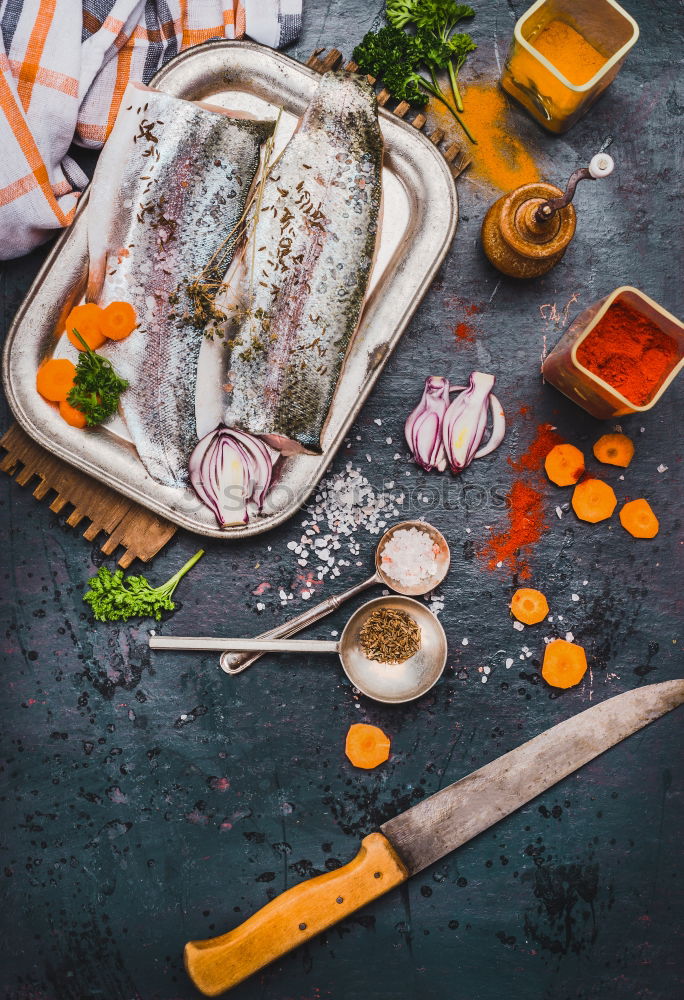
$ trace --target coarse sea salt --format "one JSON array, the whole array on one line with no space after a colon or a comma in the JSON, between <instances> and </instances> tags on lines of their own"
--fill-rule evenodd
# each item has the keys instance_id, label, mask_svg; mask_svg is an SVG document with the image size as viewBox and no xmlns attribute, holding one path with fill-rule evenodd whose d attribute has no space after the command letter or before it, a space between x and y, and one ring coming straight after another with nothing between
<instances>
[{"instance_id":1,"label":"coarse sea salt","mask_svg":"<svg viewBox=\"0 0 684 1000\"><path fill-rule=\"evenodd\" d=\"M428 532L413 527L409 529L402 528L396 531L384 546L380 556L381 568L386 575L403 587L408 587L420 584L436 574L437 567L436 556L438 549Z\"/></svg>"}]
</instances>

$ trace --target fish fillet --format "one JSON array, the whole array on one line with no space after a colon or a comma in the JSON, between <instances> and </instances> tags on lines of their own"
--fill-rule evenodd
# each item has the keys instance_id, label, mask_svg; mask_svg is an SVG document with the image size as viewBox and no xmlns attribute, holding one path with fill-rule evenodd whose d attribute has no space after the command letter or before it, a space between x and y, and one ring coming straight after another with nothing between
<instances>
[{"instance_id":1,"label":"fish fillet","mask_svg":"<svg viewBox=\"0 0 684 1000\"><path fill-rule=\"evenodd\" d=\"M161 484L179 488L188 482L187 459L197 441L195 411L197 364L203 333L186 320L190 306L183 283L203 271L221 247L228 262L232 255L232 235L244 211L259 162L261 144L273 133L274 122L256 122L212 106L192 103L136 84L128 84L116 122L98 163L91 188L88 215L90 269L87 298L104 306L113 301L125 300L134 306L140 327L128 338L103 348L118 373L131 383L121 397L121 412L146 471Z\"/></svg>"},{"instance_id":2,"label":"fish fillet","mask_svg":"<svg viewBox=\"0 0 684 1000\"><path fill-rule=\"evenodd\" d=\"M325 74L297 130L270 171L255 209L255 219L241 263L226 283L245 286L235 322L225 330L230 352L227 381L228 400L224 417L225 424L260 436L287 455L298 452L321 454L321 436L350 341L357 328L375 253L380 217L383 143L378 122L375 94L366 81L339 72Z\"/></svg>"}]
</instances>

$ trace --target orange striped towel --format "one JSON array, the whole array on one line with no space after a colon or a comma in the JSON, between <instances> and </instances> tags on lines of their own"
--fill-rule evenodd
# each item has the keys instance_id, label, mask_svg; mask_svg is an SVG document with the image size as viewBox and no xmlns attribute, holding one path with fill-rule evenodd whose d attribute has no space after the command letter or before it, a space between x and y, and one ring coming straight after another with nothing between
<instances>
[{"instance_id":1,"label":"orange striped towel","mask_svg":"<svg viewBox=\"0 0 684 1000\"><path fill-rule=\"evenodd\" d=\"M0 260L21 256L50 237L54 231L69 224L87 177L67 153L72 140L83 146L100 149L113 125L128 80L148 82L159 67L181 50L214 37L239 38L245 35L272 47L282 47L295 39L300 31L302 0L82 0L82 15L75 15L75 0L0 0L0 251Z\"/></svg>"}]
</instances>

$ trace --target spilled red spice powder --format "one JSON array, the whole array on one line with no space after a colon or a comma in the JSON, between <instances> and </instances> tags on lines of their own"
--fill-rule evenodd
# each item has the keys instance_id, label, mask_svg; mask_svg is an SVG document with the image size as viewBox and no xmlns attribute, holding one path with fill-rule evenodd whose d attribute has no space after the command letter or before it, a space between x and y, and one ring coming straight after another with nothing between
<instances>
[{"instance_id":1,"label":"spilled red spice powder","mask_svg":"<svg viewBox=\"0 0 684 1000\"><path fill-rule=\"evenodd\" d=\"M651 400L669 373L680 360L680 351L676 341L661 330L651 321L629 305L616 301L606 312L602 318L577 349L576 356L580 364L612 386L634 405L643 406Z\"/></svg>"},{"instance_id":2,"label":"spilled red spice powder","mask_svg":"<svg viewBox=\"0 0 684 1000\"><path fill-rule=\"evenodd\" d=\"M459 322L455 328L454 333L456 340L464 342L475 343L475 332L469 324L465 322Z\"/></svg>"},{"instance_id":3,"label":"spilled red spice powder","mask_svg":"<svg viewBox=\"0 0 684 1000\"><path fill-rule=\"evenodd\" d=\"M508 505L507 513L508 525L504 530L490 537L480 553L480 557L484 559L489 569L496 569L499 562L523 579L530 579L531 572L527 558L529 551L549 529L544 509L544 494L533 484L542 482L544 461L550 450L557 444L563 443L563 438L548 424L540 424L527 450L516 460L508 458L509 464L517 474L507 495Z\"/></svg>"},{"instance_id":4,"label":"spilled red spice powder","mask_svg":"<svg viewBox=\"0 0 684 1000\"><path fill-rule=\"evenodd\" d=\"M564 439L548 424L539 424L535 436L525 452L516 461L509 456L508 461L512 468L518 472L535 472L542 473L545 459L549 452L555 445L564 443Z\"/></svg>"}]
</instances>

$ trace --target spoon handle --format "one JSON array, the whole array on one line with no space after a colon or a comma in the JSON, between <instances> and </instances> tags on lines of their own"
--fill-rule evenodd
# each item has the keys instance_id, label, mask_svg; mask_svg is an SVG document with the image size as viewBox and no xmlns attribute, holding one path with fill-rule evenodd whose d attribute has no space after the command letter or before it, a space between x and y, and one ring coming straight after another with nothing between
<instances>
[{"instance_id":1,"label":"spoon handle","mask_svg":"<svg viewBox=\"0 0 684 1000\"><path fill-rule=\"evenodd\" d=\"M331 613L347 600L376 584L382 582L377 572L370 577L339 595L333 595L317 605L310 607L304 612L284 623L260 635L257 639L276 639L289 637ZM229 652L225 651L220 659L221 668L228 674L237 674L248 668L261 656L262 652L253 653L241 652Z\"/></svg>"},{"instance_id":2,"label":"spoon handle","mask_svg":"<svg viewBox=\"0 0 684 1000\"><path fill-rule=\"evenodd\" d=\"M211 651L230 650L245 650L264 652L334 653L339 651L339 642L327 640L290 640L223 638L219 637L167 636L150 635L149 646L154 649Z\"/></svg>"}]
</instances>

